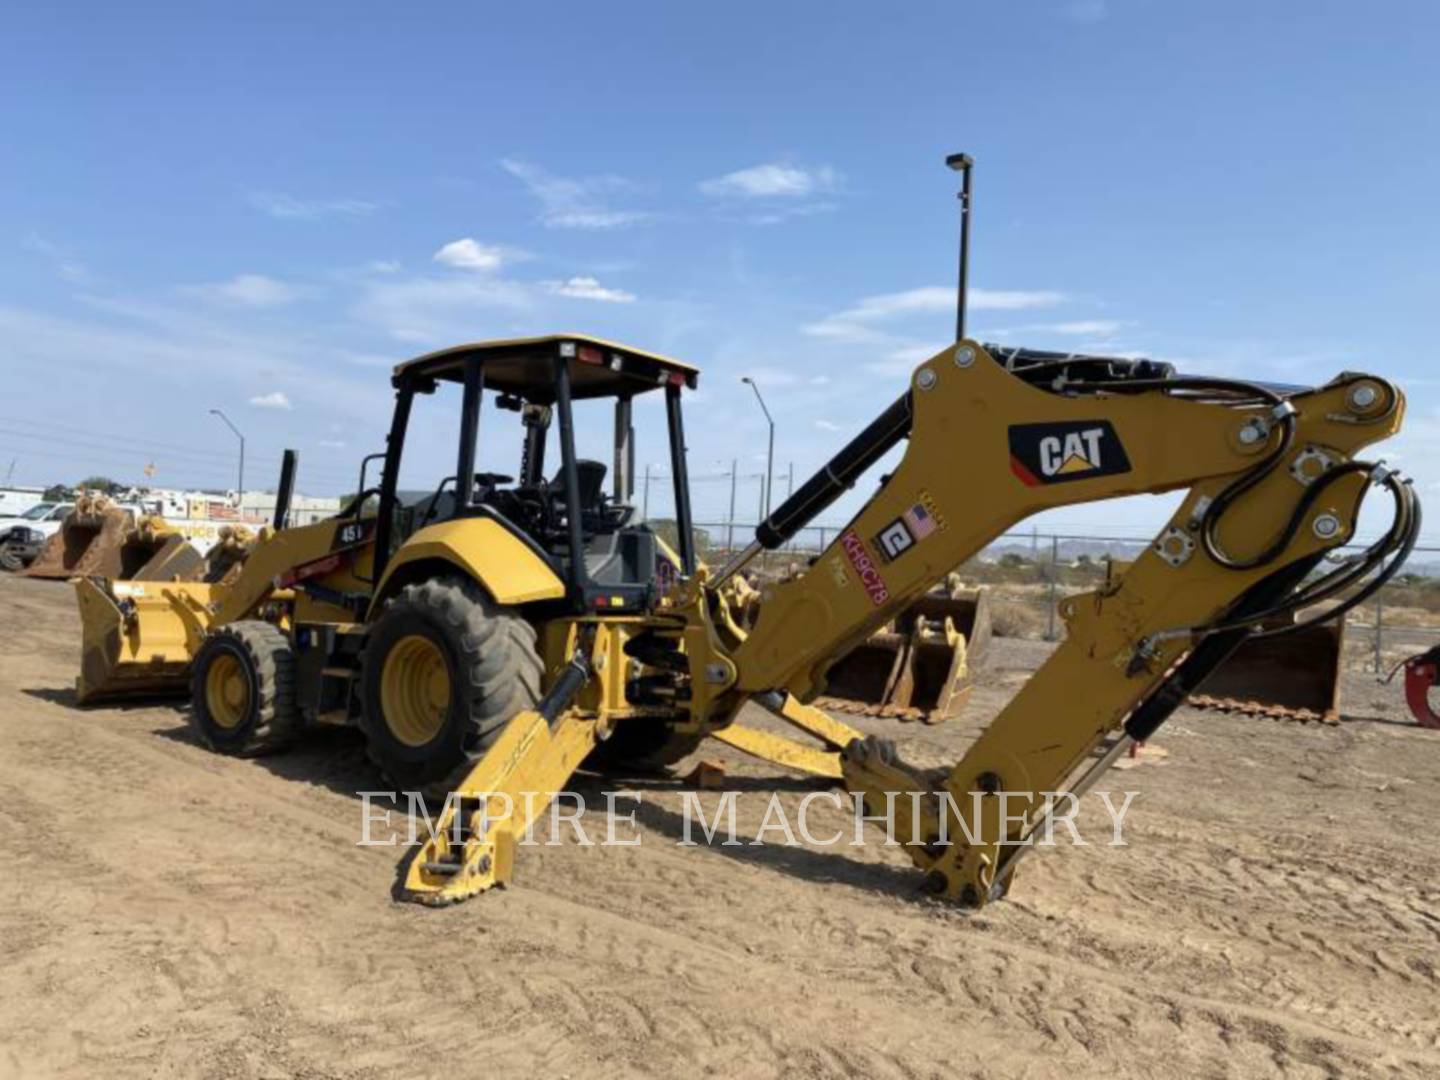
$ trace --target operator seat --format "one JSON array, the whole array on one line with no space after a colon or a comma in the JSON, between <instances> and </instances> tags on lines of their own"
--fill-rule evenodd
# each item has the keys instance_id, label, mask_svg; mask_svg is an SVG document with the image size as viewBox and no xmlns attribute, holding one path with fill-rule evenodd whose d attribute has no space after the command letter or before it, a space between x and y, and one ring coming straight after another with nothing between
<instances>
[{"instance_id":1,"label":"operator seat","mask_svg":"<svg viewBox=\"0 0 1440 1080\"><path fill-rule=\"evenodd\" d=\"M579 503L582 515L601 515L605 509L604 484L608 470L605 463L589 459L577 459L576 466L578 477ZM564 471L562 467L551 482L550 489L563 508L564 502Z\"/></svg>"}]
</instances>

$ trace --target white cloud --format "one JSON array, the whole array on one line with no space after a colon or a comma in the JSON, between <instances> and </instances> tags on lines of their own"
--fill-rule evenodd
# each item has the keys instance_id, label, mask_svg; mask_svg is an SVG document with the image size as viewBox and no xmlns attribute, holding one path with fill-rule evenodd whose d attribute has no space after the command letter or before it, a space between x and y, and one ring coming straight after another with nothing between
<instances>
[{"instance_id":1,"label":"white cloud","mask_svg":"<svg viewBox=\"0 0 1440 1080\"><path fill-rule=\"evenodd\" d=\"M344 440L332 439L319 439L317 445L324 448L331 449L343 449L348 445Z\"/></svg>"},{"instance_id":2,"label":"white cloud","mask_svg":"<svg viewBox=\"0 0 1440 1080\"><path fill-rule=\"evenodd\" d=\"M36 233L32 232L22 242L22 246L29 250L37 253L51 262L58 276L62 279L73 284L87 284L91 276L86 266L66 250Z\"/></svg>"},{"instance_id":3,"label":"white cloud","mask_svg":"<svg viewBox=\"0 0 1440 1080\"><path fill-rule=\"evenodd\" d=\"M1022 310L1060 305L1070 301L1070 296L1062 292L1051 290L995 290L971 289L968 296L968 307L972 310ZM951 291L951 300L949 306L953 306L953 291Z\"/></svg>"},{"instance_id":4,"label":"white cloud","mask_svg":"<svg viewBox=\"0 0 1440 1080\"><path fill-rule=\"evenodd\" d=\"M647 222L653 218L652 213L641 211L617 210L592 210L570 209L566 210L551 210L542 215L542 223L550 227L600 231L617 229Z\"/></svg>"},{"instance_id":5,"label":"white cloud","mask_svg":"<svg viewBox=\"0 0 1440 1080\"><path fill-rule=\"evenodd\" d=\"M444 244L432 257L436 261L455 268L486 271L498 269L507 256L501 247L481 244L473 238L467 237Z\"/></svg>"},{"instance_id":6,"label":"white cloud","mask_svg":"<svg viewBox=\"0 0 1440 1080\"><path fill-rule=\"evenodd\" d=\"M293 406L287 395L280 391L275 391L265 394L249 398L249 405L259 408L278 410L291 410Z\"/></svg>"},{"instance_id":7,"label":"white cloud","mask_svg":"<svg viewBox=\"0 0 1440 1080\"><path fill-rule=\"evenodd\" d=\"M392 274L397 273L402 269L402 264L397 260L385 260L378 259L371 260L365 264L365 269L370 272L380 274Z\"/></svg>"},{"instance_id":8,"label":"white cloud","mask_svg":"<svg viewBox=\"0 0 1440 1080\"><path fill-rule=\"evenodd\" d=\"M1044 325L1036 328L1062 334L1107 336L1112 335L1127 325L1120 320L1078 320Z\"/></svg>"},{"instance_id":9,"label":"white cloud","mask_svg":"<svg viewBox=\"0 0 1440 1080\"><path fill-rule=\"evenodd\" d=\"M378 205L369 201L352 198L305 200L281 193L258 191L249 193L246 198L251 205L274 218L284 220L304 220L327 216L362 216L370 214L378 209Z\"/></svg>"},{"instance_id":10,"label":"white cloud","mask_svg":"<svg viewBox=\"0 0 1440 1080\"><path fill-rule=\"evenodd\" d=\"M957 296L953 287L930 286L866 297L850 308L803 327L805 333L813 336L859 343L877 343L889 340L889 336L873 325L903 316L954 312ZM1066 293L1050 290L997 290L971 289L967 303L971 310L1017 310L1045 307L1066 303L1070 298Z\"/></svg>"},{"instance_id":11,"label":"white cloud","mask_svg":"<svg viewBox=\"0 0 1440 1080\"><path fill-rule=\"evenodd\" d=\"M272 307L289 303L301 296L301 291L293 286L264 275L247 273L239 275L225 282L189 287L185 291L229 304L247 307Z\"/></svg>"},{"instance_id":12,"label":"white cloud","mask_svg":"<svg viewBox=\"0 0 1440 1080\"><path fill-rule=\"evenodd\" d=\"M447 344L486 336L483 331L488 312L526 310L534 305L535 295L534 287L488 274L464 274L440 278L408 277L371 279L351 310L354 317L364 323L380 327L390 338L412 344L429 345Z\"/></svg>"},{"instance_id":13,"label":"white cloud","mask_svg":"<svg viewBox=\"0 0 1440 1080\"><path fill-rule=\"evenodd\" d=\"M801 198L834 190L839 182L839 175L830 166L808 169L784 163L772 162L749 167L701 182L698 186L701 193L714 197L753 198Z\"/></svg>"},{"instance_id":14,"label":"white cloud","mask_svg":"<svg viewBox=\"0 0 1440 1080\"><path fill-rule=\"evenodd\" d=\"M612 176L577 178L559 177L523 160L507 158L500 162L502 168L522 182L541 204L540 222L548 227L590 230L612 230L645 223L654 219L655 215L646 211L616 208L610 205L610 198L617 194L629 194L634 186L623 178Z\"/></svg>"},{"instance_id":15,"label":"white cloud","mask_svg":"<svg viewBox=\"0 0 1440 1080\"><path fill-rule=\"evenodd\" d=\"M887 376L898 375L907 375L922 363L941 351L943 345L912 344L893 349L881 358L864 365L868 371Z\"/></svg>"},{"instance_id":16,"label":"white cloud","mask_svg":"<svg viewBox=\"0 0 1440 1080\"><path fill-rule=\"evenodd\" d=\"M832 421L823 418L814 420L814 426L821 431L830 432L839 432L844 430L842 426Z\"/></svg>"},{"instance_id":17,"label":"white cloud","mask_svg":"<svg viewBox=\"0 0 1440 1080\"><path fill-rule=\"evenodd\" d=\"M605 287L593 276L574 276L564 281L550 283L550 290L555 294L564 297L614 303L630 303L636 299L634 294L618 289Z\"/></svg>"}]
</instances>

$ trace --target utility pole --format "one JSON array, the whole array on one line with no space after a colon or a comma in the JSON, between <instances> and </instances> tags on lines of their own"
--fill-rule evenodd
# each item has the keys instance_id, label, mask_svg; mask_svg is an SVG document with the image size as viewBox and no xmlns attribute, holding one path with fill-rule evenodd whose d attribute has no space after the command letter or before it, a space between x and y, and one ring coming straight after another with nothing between
<instances>
[{"instance_id":1,"label":"utility pole","mask_svg":"<svg viewBox=\"0 0 1440 1080\"><path fill-rule=\"evenodd\" d=\"M211 408L210 413L219 417L231 430L239 440L239 462L237 486L238 495L243 505L244 485L245 438L239 430L230 420L223 411L217 408Z\"/></svg>"},{"instance_id":2,"label":"utility pole","mask_svg":"<svg viewBox=\"0 0 1440 1080\"><path fill-rule=\"evenodd\" d=\"M734 551L733 537L736 503L736 493L738 466L738 460L732 459L730 474L730 484L729 507L727 519L727 532L726 547L727 553Z\"/></svg>"},{"instance_id":3,"label":"utility pole","mask_svg":"<svg viewBox=\"0 0 1440 1080\"><path fill-rule=\"evenodd\" d=\"M6 482L7 485L11 483L16 465L18 459L12 458L12 460L7 471Z\"/></svg>"},{"instance_id":4,"label":"utility pole","mask_svg":"<svg viewBox=\"0 0 1440 1080\"><path fill-rule=\"evenodd\" d=\"M771 504L771 489L773 481L773 461L775 425L756 383L750 376L744 376L741 381L751 386L768 423L769 433L767 456L766 478L765 485L762 491L762 505L761 521L768 517Z\"/></svg>"},{"instance_id":5,"label":"utility pole","mask_svg":"<svg viewBox=\"0 0 1440 1080\"><path fill-rule=\"evenodd\" d=\"M794 465L793 461L788 464L787 493L787 500L793 493Z\"/></svg>"},{"instance_id":6,"label":"utility pole","mask_svg":"<svg viewBox=\"0 0 1440 1080\"><path fill-rule=\"evenodd\" d=\"M645 469L643 491L642 516L648 520L648 500L650 487L651 473L651 465L647 462Z\"/></svg>"}]
</instances>

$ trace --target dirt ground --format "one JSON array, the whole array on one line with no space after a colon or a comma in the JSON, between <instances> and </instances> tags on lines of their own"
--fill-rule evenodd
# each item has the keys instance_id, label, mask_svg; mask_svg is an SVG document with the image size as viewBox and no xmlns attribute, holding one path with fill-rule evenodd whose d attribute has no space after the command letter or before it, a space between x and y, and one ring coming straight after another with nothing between
<instances>
[{"instance_id":1,"label":"dirt ground","mask_svg":"<svg viewBox=\"0 0 1440 1080\"><path fill-rule=\"evenodd\" d=\"M1025 862L1010 898L972 916L922 897L904 852L880 847L679 847L681 785L653 782L643 790L635 847L542 846L522 850L516 887L440 912L390 900L398 849L359 846L361 803L354 792L383 786L347 733L320 734L287 755L252 762L215 757L193 742L177 705L78 710L70 703L79 633L67 585L0 578L0 1077L380 1078L397 1076L1320 1077L1440 1075L1437 967L1440 963L1440 734L1410 727L1398 688L1351 676L1345 724L1330 728L1181 712L1152 744L1166 751L1099 786L1139 792L1126 823L1128 846L1043 850ZM998 642L998 659L965 720L936 728L892 727L921 765L952 760L1046 651L1038 642ZM814 786L714 747L739 789L741 836L752 837L772 789L792 812ZM847 820L829 808L812 817L817 834ZM1093 795L1080 820L1109 831ZM600 783L576 782L594 801Z\"/></svg>"}]
</instances>

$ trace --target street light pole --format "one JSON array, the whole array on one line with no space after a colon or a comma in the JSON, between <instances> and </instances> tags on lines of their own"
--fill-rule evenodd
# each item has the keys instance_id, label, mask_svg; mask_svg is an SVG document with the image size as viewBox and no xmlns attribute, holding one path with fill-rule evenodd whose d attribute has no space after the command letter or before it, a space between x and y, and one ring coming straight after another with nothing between
<instances>
[{"instance_id":1,"label":"street light pole","mask_svg":"<svg viewBox=\"0 0 1440 1080\"><path fill-rule=\"evenodd\" d=\"M730 474L730 486L729 509L727 519L727 529L726 548L728 554L733 552L733 539L735 516L736 489L738 466L738 460L732 459Z\"/></svg>"},{"instance_id":2,"label":"street light pole","mask_svg":"<svg viewBox=\"0 0 1440 1080\"><path fill-rule=\"evenodd\" d=\"M771 497L773 482L773 462L775 425L756 383L750 376L744 376L741 381L751 386L769 426L766 477L763 495L763 507L764 517L768 518L771 507Z\"/></svg>"},{"instance_id":3,"label":"street light pole","mask_svg":"<svg viewBox=\"0 0 1440 1080\"><path fill-rule=\"evenodd\" d=\"M230 420L223 411L217 408L213 408L208 411L217 416L226 424L239 440L239 462L237 488L240 499L243 504L244 484L243 480L244 476L245 437Z\"/></svg>"}]
</instances>

